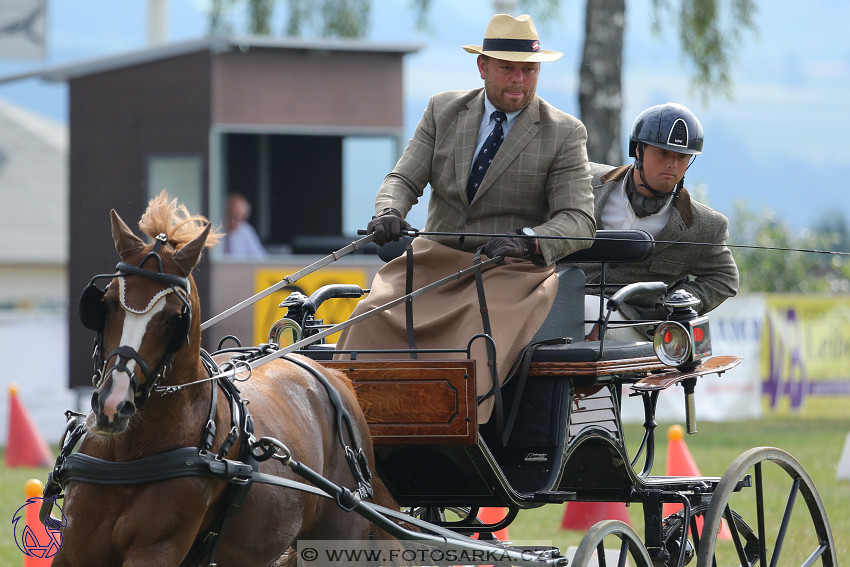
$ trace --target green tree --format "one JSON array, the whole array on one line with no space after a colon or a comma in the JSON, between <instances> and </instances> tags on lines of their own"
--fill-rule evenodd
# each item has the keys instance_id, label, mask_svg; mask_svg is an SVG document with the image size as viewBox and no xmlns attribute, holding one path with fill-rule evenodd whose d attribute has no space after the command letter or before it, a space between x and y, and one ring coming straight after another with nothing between
<instances>
[{"instance_id":1,"label":"green tree","mask_svg":"<svg viewBox=\"0 0 850 567\"><path fill-rule=\"evenodd\" d=\"M270 26L278 3L283 7L285 24L281 35L296 37L315 35L322 37L358 38L364 37L368 30L371 0L212 0L209 13L209 33L226 33L234 30L230 21L233 10L240 4L246 9L248 33L259 35L276 35Z\"/></svg>"},{"instance_id":2,"label":"green tree","mask_svg":"<svg viewBox=\"0 0 850 567\"><path fill-rule=\"evenodd\" d=\"M585 37L580 73L579 100L581 118L588 130L588 156L593 161L612 164L623 163L621 134L623 95L621 71L623 55L623 40L626 22L626 0L585 0ZM666 31L679 37L679 45L685 58L694 68L690 80L695 96L706 102L719 93L731 98L732 86L730 72L732 56L740 44L741 36L748 30L755 31L753 16L756 9L755 0L652 0L653 22L651 33L657 36Z\"/></svg>"},{"instance_id":3,"label":"green tree","mask_svg":"<svg viewBox=\"0 0 850 567\"><path fill-rule=\"evenodd\" d=\"M730 222L730 234L736 235L730 244L741 244L754 248L731 248L740 272L740 292L850 293L850 260L847 256L831 255L826 252L839 251L842 237L846 238L847 234L834 229L838 226L847 229L846 219L836 217L835 225L825 226L826 230L807 230L796 233L769 208L754 212L742 201L737 201ZM774 250L770 248L805 250L817 250L822 252Z\"/></svg>"},{"instance_id":4,"label":"green tree","mask_svg":"<svg viewBox=\"0 0 850 567\"><path fill-rule=\"evenodd\" d=\"M585 0L585 37L580 70L579 102L581 118L588 129L588 155L592 161L615 164L623 163L621 134L623 95L622 74L623 44L626 20L626 0ZM651 32L657 35L668 29L678 37L682 54L693 67L691 84L696 95L706 102L717 93L731 97L730 71L732 56L746 30L755 31L753 16L756 10L755 0L652 0L653 23ZM367 33L371 0L280 0L286 11L285 35L299 37L313 32L324 37L362 38ZM276 0L212 0L210 11L210 29L213 33L230 31L229 13L236 4L244 4L248 10L249 32L268 35ZM536 20L555 22L562 0L494 0L494 9L509 9L514 3L518 10L534 14ZM419 28L426 29L433 0L410 0Z\"/></svg>"}]
</instances>

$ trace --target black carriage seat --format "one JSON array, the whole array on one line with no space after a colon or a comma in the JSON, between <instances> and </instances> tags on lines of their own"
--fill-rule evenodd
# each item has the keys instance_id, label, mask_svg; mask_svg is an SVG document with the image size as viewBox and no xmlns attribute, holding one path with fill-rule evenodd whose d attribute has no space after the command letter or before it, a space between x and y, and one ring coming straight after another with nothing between
<instances>
[{"instance_id":1,"label":"black carriage seat","mask_svg":"<svg viewBox=\"0 0 850 567\"><path fill-rule=\"evenodd\" d=\"M638 230L612 231L600 230L592 246L562 259L557 265L558 289L552 308L529 346L517 364L517 370L501 388L505 419L503 430L499 432L493 420L481 426L481 435L496 461L515 489L521 492L550 492L557 480L570 439L584 429L580 422L593 423L616 438L620 433L618 412L603 390L592 403L603 409L578 416L576 409L583 405L574 403L577 390L567 375L527 376L522 373L532 363L554 363L555 368L563 363L590 363L654 357L652 342L584 341L584 296L586 291L584 272L572 263L601 263L642 261L654 250L654 241L647 232Z\"/></svg>"},{"instance_id":2,"label":"black carriage seat","mask_svg":"<svg viewBox=\"0 0 850 567\"><path fill-rule=\"evenodd\" d=\"M604 424L600 428L611 432L611 438L615 440L620 433L615 399L603 396L609 391L603 387L597 398L575 389L575 381L564 375L530 377L521 393L516 375L502 387L503 403L507 413L518 399L513 427L505 444L501 442L505 431L495 431L493 419L478 428L477 444L440 441L436 439L417 438L417 443L405 442L377 443L378 468L406 505L453 505L460 501L488 506L497 506L511 502L522 507L568 500L570 488L561 488L568 454L572 451L577 415L586 420L590 414L576 410L590 405L605 406L591 417L603 414ZM558 289L554 303L533 341L553 344L539 344L531 356L531 362L596 362L599 357L599 343L584 341L584 305L585 283L584 272L571 262L617 262L642 260L653 248L652 238L643 231L598 231L600 240L588 249L564 259L556 268ZM643 356L652 349L648 343L637 345L605 341L603 359L618 360ZM382 251L378 253L385 262L393 256ZM402 244L394 247L397 252L404 252ZM422 474L427 469L434 475ZM431 482L423 477L438 479Z\"/></svg>"},{"instance_id":3,"label":"black carriage seat","mask_svg":"<svg viewBox=\"0 0 850 567\"><path fill-rule=\"evenodd\" d=\"M574 342L584 339L584 305L583 298L586 289L584 273L576 264L583 263L593 263L606 264L643 261L654 249L654 240L650 234L641 230L599 230L592 245L567 256L558 261L556 265L556 273L558 277L558 289L554 303L532 343L555 338L572 337Z\"/></svg>"}]
</instances>

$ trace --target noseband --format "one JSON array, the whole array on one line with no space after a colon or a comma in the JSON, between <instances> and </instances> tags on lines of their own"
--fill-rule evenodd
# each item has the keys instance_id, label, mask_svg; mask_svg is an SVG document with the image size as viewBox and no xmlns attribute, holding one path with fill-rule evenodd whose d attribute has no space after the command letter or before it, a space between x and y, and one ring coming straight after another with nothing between
<instances>
[{"instance_id":1,"label":"noseband","mask_svg":"<svg viewBox=\"0 0 850 567\"><path fill-rule=\"evenodd\" d=\"M82 293L79 304L80 320L86 328L96 331L92 356L94 363L93 385L98 388L113 371L123 371L130 375L134 391L135 404L140 407L148 398L153 389L170 368L173 356L188 340L192 311L189 299L190 285L188 278L164 272L163 261L160 251L163 245L170 249L165 235L161 234L156 237L152 251L148 253L135 265L124 262L116 264L116 273L95 275ZM156 367L152 371L133 347L122 345L114 350L107 356L103 357L103 336L105 324L106 310L104 299L107 289L100 289L96 284L96 280L105 279L125 278L129 276L138 276L162 285L153 298L158 298L173 291L183 304L178 322L162 357ZM144 383L140 384L134 372L130 372L127 365L130 359L137 363L137 369L145 375ZM158 271L143 268L142 266L151 259L156 261ZM130 311L123 300L121 305L125 310ZM106 367L114 357L116 361L112 366Z\"/></svg>"}]
</instances>

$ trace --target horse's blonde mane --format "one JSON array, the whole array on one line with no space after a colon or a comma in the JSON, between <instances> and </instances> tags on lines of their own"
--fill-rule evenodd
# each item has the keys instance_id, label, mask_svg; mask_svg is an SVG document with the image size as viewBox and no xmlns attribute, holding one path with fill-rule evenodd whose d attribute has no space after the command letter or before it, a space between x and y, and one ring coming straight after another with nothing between
<instances>
[{"instance_id":1,"label":"horse's blonde mane","mask_svg":"<svg viewBox=\"0 0 850 567\"><path fill-rule=\"evenodd\" d=\"M155 238L159 234L165 234L170 245L176 249L189 242L199 235L209 223L208 219L200 215L192 215L186 207L164 190L149 202L147 209L139 221L139 227L142 232L151 238ZM217 244L224 235L217 229L213 229L207 237L205 247L209 248Z\"/></svg>"}]
</instances>

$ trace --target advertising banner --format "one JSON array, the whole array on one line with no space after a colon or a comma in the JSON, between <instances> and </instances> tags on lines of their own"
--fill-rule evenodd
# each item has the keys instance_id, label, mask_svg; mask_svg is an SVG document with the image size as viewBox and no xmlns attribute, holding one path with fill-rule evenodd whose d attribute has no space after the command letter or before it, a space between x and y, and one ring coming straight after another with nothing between
<instances>
[{"instance_id":1,"label":"advertising banner","mask_svg":"<svg viewBox=\"0 0 850 567\"><path fill-rule=\"evenodd\" d=\"M790 410L801 410L808 397L850 396L850 296L814 296L798 294L774 294L767 297L761 357L763 388L767 406L773 411L787 406Z\"/></svg>"}]
</instances>

